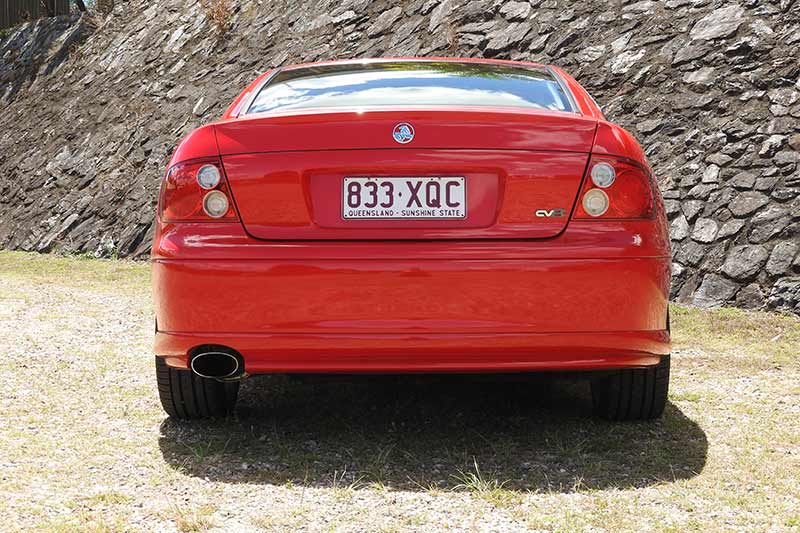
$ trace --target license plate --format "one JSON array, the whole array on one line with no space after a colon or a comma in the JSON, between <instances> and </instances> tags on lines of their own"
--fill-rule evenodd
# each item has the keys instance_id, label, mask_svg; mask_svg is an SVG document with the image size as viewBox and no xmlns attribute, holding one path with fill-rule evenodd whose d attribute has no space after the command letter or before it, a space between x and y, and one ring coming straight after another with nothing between
<instances>
[{"instance_id":1,"label":"license plate","mask_svg":"<svg viewBox=\"0 0 800 533\"><path fill-rule=\"evenodd\" d=\"M466 183L464 177L346 177L343 182L342 211L344 219L462 219L466 217Z\"/></svg>"}]
</instances>

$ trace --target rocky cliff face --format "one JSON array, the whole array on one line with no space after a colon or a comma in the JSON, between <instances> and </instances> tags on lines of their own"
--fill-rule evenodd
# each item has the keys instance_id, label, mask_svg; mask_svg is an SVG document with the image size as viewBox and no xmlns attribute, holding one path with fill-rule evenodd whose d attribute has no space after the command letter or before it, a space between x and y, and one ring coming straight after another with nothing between
<instances>
[{"instance_id":1,"label":"rocky cliff face","mask_svg":"<svg viewBox=\"0 0 800 533\"><path fill-rule=\"evenodd\" d=\"M15 249L143 256L148 250L158 184L170 151L183 134L218 115L243 86L264 69L294 62L351 57L448 55L496 57L550 62L566 68L594 94L609 117L639 137L658 176L669 213L674 250L673 297L700 305L765 306L800 311L800 221L800 4L792 0L731 2L700 0L609 2L409 0L400 3L362 0L313 1L243 0L235 3L227 32L220 38L201 4L190 0L132 1L120 3L106 19L68 18L35 22L19 29L0 42L0 245Z\"/></svg>"}]
</instances>

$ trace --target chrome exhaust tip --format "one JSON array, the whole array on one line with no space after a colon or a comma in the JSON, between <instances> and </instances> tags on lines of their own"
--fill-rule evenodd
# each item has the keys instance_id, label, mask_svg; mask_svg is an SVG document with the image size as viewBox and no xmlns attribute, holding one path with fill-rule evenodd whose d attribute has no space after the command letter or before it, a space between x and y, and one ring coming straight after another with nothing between
<instances>
[{"instance_id":1,"label":"chrome exhaust tip","mask_svg":"<svg viewBox=\"0 0 800 533\"><path fill-rule=\"evenodd\" d=\"M229 348L218 346L203 346L196 349L190 359L190 368L197 375L204 378L213 379L220 381L228 381L237 380L245 377L244 362L240 354Z\"/></svg>"}]
</instances>

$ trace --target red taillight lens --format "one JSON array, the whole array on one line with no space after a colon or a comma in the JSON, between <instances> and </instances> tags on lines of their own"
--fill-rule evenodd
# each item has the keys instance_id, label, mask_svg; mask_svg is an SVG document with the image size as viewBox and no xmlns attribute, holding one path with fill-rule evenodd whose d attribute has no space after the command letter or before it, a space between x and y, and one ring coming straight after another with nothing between
<instances>
[{"instance_id":1,"label":"red taillight lens","mask_svg":"<svg viewBox=\"0 0 800 533\"><path fill-rule=\"evenodd\" d=\"M159 217L164 222L209 221L237 221L238 217L235 210L221 164L219 159L205 159L176 164L169 169L162 183L159 205ZM213 169L219 173L215 181ZM227 210L224 207L227 200Z\"/></svg>"},{"instance_id":2,"label":"red taillight lens","mask_svg":"<svg viewBox=\"0 0 800 533\"><path fill-rule=\"evenodd\" d=\"M655 214L655 207L653 183L648 173L638 166L620 159L605 157L593 156L585 177L574 215L575 219L632 219L653 218ZM607 207L603 210L601 204L604 194L607 198ZM609 178L612 174L607 166L613 167L615 177ZM595 177L600 179L592 179L592 171L597 166Z\"/></svg>"}]
</instances>

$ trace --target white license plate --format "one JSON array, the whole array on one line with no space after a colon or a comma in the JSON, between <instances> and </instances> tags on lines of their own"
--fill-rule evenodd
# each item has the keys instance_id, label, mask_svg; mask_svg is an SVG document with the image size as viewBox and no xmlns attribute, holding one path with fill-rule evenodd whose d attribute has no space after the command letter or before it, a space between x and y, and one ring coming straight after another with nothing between
<instances>
[{"instance_id":1,"label":"white license plate","mask_svg":"<svg viewBox=\"0 0 800 533\"><path fill-rule=\"evenodd\" d=\"M464 177L347 177L343 179L342 212L344 219L462 219L466 217L466 182Z\"/></svg>"}]
</instances>

